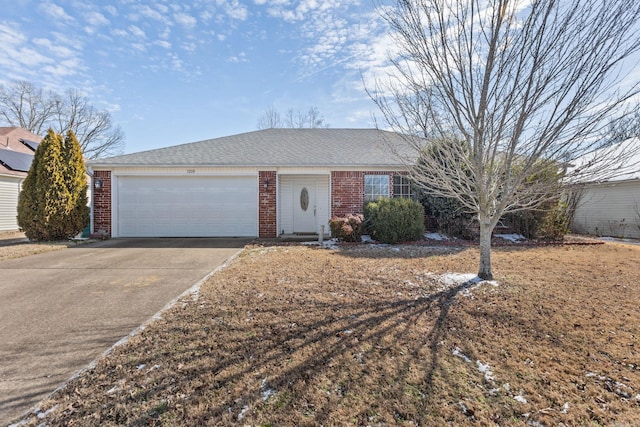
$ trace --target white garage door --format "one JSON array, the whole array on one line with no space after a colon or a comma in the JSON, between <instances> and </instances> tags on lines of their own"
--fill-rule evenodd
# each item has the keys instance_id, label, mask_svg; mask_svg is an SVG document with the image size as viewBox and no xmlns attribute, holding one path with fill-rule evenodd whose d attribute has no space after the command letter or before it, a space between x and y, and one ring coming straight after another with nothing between
<instances>
[{"instance_id":1,"label":"white garage door","mask_svg":"<svg viewBox=\"0 0 640 427\"><path fill-rule=\"evenodd\" d=\"M258 236L258 201L256 177L119 177L118 182L117 234L121 237L213 237Z\"/></svg>"}]
</instances>

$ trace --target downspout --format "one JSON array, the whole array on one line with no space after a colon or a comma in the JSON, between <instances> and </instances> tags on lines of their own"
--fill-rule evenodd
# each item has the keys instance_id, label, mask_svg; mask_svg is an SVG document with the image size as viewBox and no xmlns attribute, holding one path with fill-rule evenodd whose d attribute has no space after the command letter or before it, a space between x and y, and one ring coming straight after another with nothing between
<instances>
[{"instance_id":1,"label":"downspout","mask_svg":"<svg viewBox=\"0 0 640 427\"><path fill-rule=\"evenodd\" d=\"M90 179L90 225L89 223L90 228L89 233L90 231L90 237L94 232L94 201L95 195L94 180L94 176L91 167L87 167L87 174L89 175Z\"/></svg>"}]
</instances>

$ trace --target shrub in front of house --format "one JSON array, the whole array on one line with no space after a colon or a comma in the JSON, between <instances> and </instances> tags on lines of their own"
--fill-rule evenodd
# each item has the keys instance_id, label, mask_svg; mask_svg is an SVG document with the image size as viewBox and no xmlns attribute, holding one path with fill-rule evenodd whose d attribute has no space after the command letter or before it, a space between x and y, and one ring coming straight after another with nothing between
<instances>
[{"instance_id":1,"label":"shrub in front of house","mask_svg":"<svg viewBox=\"0 0 640 427\"><path fill-rule=\"evenodd\" d=\"M71 131L65 140L61 135L50 130L38 146L29 171L23 183L18 203L18 224L30 240L49 241L66 239L79 233L89 222L89 208L87 208L85 167L80 146Z\"/></svg>"},{"instance_id":2,"label":"shrub in front of house","mask_svg":"<svg viewBox=\"0 0 640 427\"><path fill-rule=\"evenodd\" d=\"M364 219L362 214L356 214L354 215L348 215L345 217L332 217L329 222L332 237L345 242L360 242L364 229Z\"/></svg>"},{"instance_id":3,"label":"shrub in front of house","mask_svg":"<svg viewBox=\"0 0 640 427\"><path fill-rule=\"evenodd\" d=\"M364 215L368 232L374 240L384 243L393 244L401 242L418 240L422 238L424 233L424 210L421 204L408 198L381 198L379 200L367 203L364 208Z\"/></svg>"}]
</instances>

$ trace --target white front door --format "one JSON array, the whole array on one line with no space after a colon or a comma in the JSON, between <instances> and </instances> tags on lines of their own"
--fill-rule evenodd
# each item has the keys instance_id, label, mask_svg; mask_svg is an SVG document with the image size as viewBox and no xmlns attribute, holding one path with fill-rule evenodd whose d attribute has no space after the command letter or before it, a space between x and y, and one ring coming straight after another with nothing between
<instances>
[{"instance_id":1,"label":"white front door","mask_svg":"<svg viewBox=\"0 0 640 427\"><path fill-rule=\"evenodd\" d=\"M312 178L295 178L293 185L293 221L294 233L318 233L316 220L317 210L317 181Z\"/></svg>"}]
</instances>

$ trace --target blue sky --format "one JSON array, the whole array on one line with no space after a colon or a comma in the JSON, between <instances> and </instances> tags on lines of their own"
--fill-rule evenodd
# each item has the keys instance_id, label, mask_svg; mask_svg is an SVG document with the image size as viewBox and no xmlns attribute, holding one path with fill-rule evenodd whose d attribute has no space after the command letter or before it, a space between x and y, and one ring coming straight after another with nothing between
<instances>
[{"instance_id":1,"label":"blue sky","mask_svg":"<svg viewBox=\"0 0 640 427\"><path fill-rule=\"evenodd\" d=\"M331 127L372 127L376 108L363 90L363 79L368 82L385 70L389 39L384 25L371 0L197 0L184 2L173 0L57 0L46 1L14 0L5 2L0 17L0 83L16 80L27 80L41 87L63 92L67 88L81 89L96 108L107 108L126 134L126 153L139 151L255 130L259 118L270 105L284 113L289 108L305 110L311 106L317 107Z\"/></svg>"}]
</instances>

